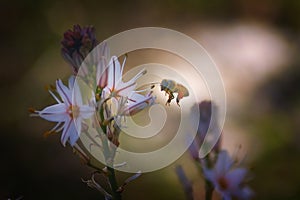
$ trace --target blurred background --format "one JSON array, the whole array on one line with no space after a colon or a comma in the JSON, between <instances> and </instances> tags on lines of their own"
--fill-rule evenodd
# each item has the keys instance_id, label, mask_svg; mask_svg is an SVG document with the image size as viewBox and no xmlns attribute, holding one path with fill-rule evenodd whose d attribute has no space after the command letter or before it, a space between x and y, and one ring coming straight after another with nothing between
<instances>
[{"instance_id":1,"label":"blurred background","mask_svg":"<svg viewBox=\"0 0 300 200\"><path fill-rule=\"evenodd\" d=\"M47 84L53 84L57 78L66 79L71 73L70 68L60 55L60 43L63 33L75 24L95 25L97 38L101 41L117 33L133 28L148 26L155 26L173 29L189 35L203 45L217 64L224 81L227 95L227 116L224 128L223 148L227 149L232 153L241 144L240 156L246 158L246 162L251 170L252 178L250 185L255 192L255 199L300 199L300 127L300 95L299 91L300 71L300 60L299 56L300 44L300 1L296 0L212 0L208 1L192 0L96 1L83 1L75 0L59 1L47 0L43 1L31 0L24 1L10 0L1 0L0 5L0 32L1 36L0 55L2 61L0 77L1 96L0 100L1 110L0 115L1 123L0 146L1 154L0 177L0 199L66 199L102 199L100 193L87 187L80 180L89 178L91 170L82 164L69 148L63 148L59 142L59 135L53 135L45 139L42 133L54 125L42 120L29 118L28 107L34 107L38 109L54 102L44 88ZM127 187L124 193L124 199L184 199L184 193L174 171L176 165L181 164L193 183L196 199L203 199L203 182L188 154L185 154L173 165L158 171L145 174ZM119 172L120 182L130 175ZM217 194L214 199L220 199Z\"/></svg>"}]
</instances>

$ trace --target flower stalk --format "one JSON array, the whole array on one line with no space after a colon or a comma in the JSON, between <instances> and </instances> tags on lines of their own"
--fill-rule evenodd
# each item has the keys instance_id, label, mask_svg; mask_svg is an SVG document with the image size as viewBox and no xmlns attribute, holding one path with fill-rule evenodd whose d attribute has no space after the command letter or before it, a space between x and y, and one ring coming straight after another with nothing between
<instances>
[{"instance_id":1,"label":"flower stalk","mask_svg":"<svg viewBox=\"0 0 300 200\"><path fill-rule=\"evenodd\" d=\"M112 196L114 200L122 200L121 193L118 192L118 188L119 188L116 177L114 168L110 167L113 166L113 156L114 154L110 149L108 145L109 143L109 141L106 135L102 134L101 137L105 159L106 161L107 176L108 176L109 184L111 188L112 192ZM105 126L101 126L101 128L104 134L107 130L107 127Z\"/></svg>"},{"instance_id":2,"label":"flower stalk","mask_svg":"<svg viewBox=\"0 0 300 200\"><path fill-rule=\"evenodd\" d=\"M213 185L207 180L205 180L205 200L212 200L213 193L214 189Z\"/></svg>"},{"instance_id":3,"label":"flower stalk","mask_svg":"<svg viewBox=\"0 0 300 200\"><path fill-rule=\"evenodd\" d=\"M192 200L194 199L193 194L193 188L192 184L188 178L187 178L185 173L182 167L180 165L176 167L175 171L179 180L180 181L182 186L185 193L186 199L188 200Z\"/></svg>"}]
</instances>

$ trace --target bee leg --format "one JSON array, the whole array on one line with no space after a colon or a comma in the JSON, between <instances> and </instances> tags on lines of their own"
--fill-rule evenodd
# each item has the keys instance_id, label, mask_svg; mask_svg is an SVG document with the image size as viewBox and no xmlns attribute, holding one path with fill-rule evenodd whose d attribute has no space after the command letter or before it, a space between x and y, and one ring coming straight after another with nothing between
<instances>
[{"instance_id":1,"label":"bee leg","mask_svg":"<svg viewBox=\"0 0 300 200\"><path fill-rule=\"evenodd\" d=\"M172 97L171 99L169 95L169 98L166 103L165 105L166 105L170 106L170 104L172 100Z\"/></svg>"},{"instance_id":2,"label":"bee leg","mask_svg":"<svg viewBox=\"0 0 300 200\"><path fill-rule=\"evenodd\" d=\"M181 100L177 98L176 99L177 105L180 107L179 101Z\"/></svg>"},{"instance_id":3,"label":"bee leg","mask_svg":"<svg viewBox=\"0 0 300 200\"><path fill-rule=\"evenodd\" d=\"M172 99L170 100L174 99L174 96L172 92L170 92L169 97L169 99Z\"/></svg>"},{"instance_id":4,"label":"bee leg","mask_svg":"<svg viewBox=\"0 0 300 200\"><path fill-rule=\"evenodd\" d=\"M176 99L177 104L180 108L179 102L183 97L184 96L183 93L179 92Z\"/></svg>"},{"instance_id":5,"label":"bee leg","mask_svg":"<svg viewBox=\"0 0 300 200\"><path fill-rule=\"evenodd\" d=\"M169 105L169 107L171 102L174 98L174 96L172 92L170 92L168 93L169 97L166 103L166 105Z\"/></svg>"}]
</instances>

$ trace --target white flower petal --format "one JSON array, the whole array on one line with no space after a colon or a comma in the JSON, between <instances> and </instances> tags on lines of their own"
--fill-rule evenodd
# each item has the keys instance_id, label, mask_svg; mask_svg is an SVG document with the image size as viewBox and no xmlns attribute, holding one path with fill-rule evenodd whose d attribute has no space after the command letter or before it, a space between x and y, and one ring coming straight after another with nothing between
<instances>
[{"instance_id":1,"label":"white flower petal","mask_svg":"<svg viewBox=\"0 0 300 200\"><path fill-rule=\"evenodd\" d=\"M48 121L55 122L64 122L68 117L68 115L64 114L40 114L40 117Z\"/></svg>"},{"instance_id":2,"label":"white flower petal","mask_svg":"<svg viewBox=\"0 0 300 200\"><path fill-rule=\"evenodd\" d=\"M113 55L110 61L109 66L108 72L109 70L108 77L108 85L107 85L110 89L114 90L115 86L116 88L116 84L122 77L121 70L121 66L119 62L117 57Z\"/></svg>"},{"instance_id":3,"label":"white flower petal","mask_svg":"<svg viewBox=\"0 0 300 200\"><path fill-rule=\"evenodd\" d=\"M131 81L136 82L137 80L138 79L142 76L146 74L147 72L147 70L145 69L143 69L131 79Z\"/></svg>"},{"instance_id":4,"label":"white flower petal","mask_svg":"<svg viewBox=\"0 0 300 200\"><path fill-rule=\"evenodd\" d=\"M67 108L65 104L64 103L60 103L58 104L52 105L45 108L41 111L38 113L43 114L59 114L66 113Z\"/></svg>"},{"instance_id":5,"label":"white flower petal","mask_svg":"<svg viewBox=\"0 0 300 200\"><path fill-rule=\"evenodd\" d=\"M95 112L95 108L90 106L84 105L80 107L80 115L83 119L87 119L91 117L94 113Z\"/></svg>"},{"instance_id":6,"label":"white flower petal","mask_svg":"<svg viewBox=\"0 0 300 200\"><path fill-rule=\"evenodd\" d=\"M110 56L110 52L107 42L104 41L101 45L100 48L100 55L105 58L109 58Z\"/></svg>"},{"instance_id":7,"label":"white flower petal","mask_svg":"<svg viewBox=\"0 0 300 200\"><path fill-rule=\"evenodd\" d=\"M121 76L122 76L124 68L126 62L127 56L125 56L125 57L122 64L120 72Z\"/></svg>"},{"instance_id":8,"label":"white flower petal","mask_svg":"<svg viewBox=\"0 0 300 200\"><path fill-rule=\"evenodd\" d=\"M107 87L105 87L102 92L101 94L101 98L103 99L107 99L110 95L110 93L111 93L109 88Z\"/></svg>"},{"instance_id":9,"label":"white flower petal","mask_svg":"<svg viewBox=\"0 0 300 200\"><path fill-rule=\"evenodd\" d=\"M105 58L104 58L100 60L97 66L96 73L96 78L97 86L101 87L101 88L106 86L108 78L108 73L107 62Z\"/></svg>"},{"instance_id":10,"label":"white flower petal","mask_svg":"<svg viewBox=\"0 0 300 200\"><path fill-rule=\"evenodd\" d=\"M82 118L80 117L79 117L73 121L75 125L75 127L77 131L76 130L78 137L79 137L81 133L82 122Z\"/></svg>"},{"instance_id":11,"label":"white flower petal","mask_svg":"<svg viewBox=\"0 0 300 200\"><path fill-rule=\"evenodd\" d=\"M114 58L113 61L114 64L113 64L115 75L115 83L120 82L118 81L122 80L122 68L120 63L117 57L115 56L111 57Z\"/></svg>"},{"instance_id":12,"label":"white flower petal","mask_svg":"<svg viewBox=\"0 0 300 200\"><path fill-rule=\"evenodd\" d=\"M60 79L56 81L56 87L57 91L62 99L63 99L63 101L69 105L73 104L71 102L71 91L64 85Z\"/></svg>"},{"instance_id":13,"label":"white flower petal","mask_svg":"<svg viewBox=\"0 0 300 200\"><path fill-rule=\"evenodd\" d=\"M67 113L66 112L66 108L65 104L57 104L47 107L41 111L38 112L39 116L44 119L48 121L57 122L64 122L69 117Z\"/></svg>"},{"instance_id":14,"label":"white flower petal","mask_svg":"<svg viewBox=\"0 0 300 200\"><path fill-rule=\"evenodd\" d=\"M72 91L71 90L73 97L72 95L73 100L72 98L73 102L71 102L75 105L79 106L79 107L83 104L82 101L82 96L80 88L77 82L75 82L74 85L74 87Z\"/></svg>"},{"instance_id":15,"label":"white flower petal","mask_svg":"<svg viewBox=\"0 0 300 200\"><path fill-rule=\"evenodd\" d=\"M134 102L138 102L142 101L146 98L147 98L147 96L145 97L144 95L139 94L135 92L133 92L129 95L128 96L129 101Z\"/></svg>"},{"instance_id":16,"label":"white flower petal","mask_svg":"<svg viewBox=\"0 0 300 200\"><path fill-rule=\"evenodd\" d=\"M67 120L64 125L64 129L62 134L61 137L61 141L63 145L64 147L66 143L71 134L75 134L77 135L76 129L74 123L72 119L71 118ZM75 133L74 131L75 129Z\"/></svg>"},{"instance_id":17,"label":"white flower petal","mask_svg":"<svg viewBox=\"0 0 300 200\"><path fill-rule=\"evenodd\" d=\"M70 127L68 131L69 131L69 135L68 138L69 136L69 141L71 146L75 146L74 145L79 138L79 135L77 130L76 129L74 122L71 122L71 123Z\"/></svg>"},{"instance_id":18,"label":"white flower petal","mask_svg":"<svg viewBox=\"0 0 300 200\"><path fill-rule=\"evenodd\" d=\"M149 106L152 105L152 100L151 102L152 96L146 96L140 95L142 96L137 98L137 97L135 94L136 98L134 99L138 100L136 102L132 102L128 107L128 111L130 115L133 115L139 112Z\"/></svg>"},{"instance_id":19,"label":"white flower petal","mask_svg":"<svg viewBox=\"0 0 300 200\"><path fill-rule=\"evenodd\" d=\"M70 76L69 80L68 81L69 90L72 91L75 81L75 77L74 76Z\"/></svg>"},{"instance_id":20,"label":"white flower petal","mask_svg":"<svg viewBox=\"0 0 300 200\"><path fill-rule=\"evenodd\" d=\"M128 96L133 92L136 87L136 83L131 81L129 81L125 83L121 82L123 83L119 82L117 85L117 86L116 90L118 91L118 95L123 96Z\"/></svg>"}]
</instances>

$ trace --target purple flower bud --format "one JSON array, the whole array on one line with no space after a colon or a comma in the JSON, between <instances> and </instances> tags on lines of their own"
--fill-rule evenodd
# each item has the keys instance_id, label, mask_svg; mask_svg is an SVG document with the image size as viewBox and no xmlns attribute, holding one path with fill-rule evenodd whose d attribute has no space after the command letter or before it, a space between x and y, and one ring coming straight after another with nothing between
<instances>
[{"instance_id":1,"label":"purple flower bud","mask_svg":"<svg viewBox=\"0 0 300 200\"><path fill-rule=\"evenodd\" d=\"M219 127L217 118L213 118L212 116L212 112L216 112L216 117L218 114L218 108L214 102L210 101L202 101L199 105L200 114L200 118L197 132L197 136L201 146L206 136L209 132L215 131L219 131ZM221 142L221 136L216 143L213 148L213 150L217 152L220 150Z\"/></svg>"},{"instance_id":2,"label":"purple flower bud","mask_svg":"<svg viewBox=\"0 0 300 200\"><path fill-rule=\"evenodd\" d=\"M69 30L64 33L64 36L61 42L62 47L61 49L62 55L67 62L72 66L74 74L77 74L82 62L85 58L93 49L93 48L97 46L98 42L96 39L94 27L90 26L81 28L80 25L73 25L73 30Z\"/></svg>"},{"instance_id":3,"label":"purple flower bud","mask_svg":"<svg viewBox=\"0 0 300 200\"><path fill-rule=\"evenodd\" d=\"M197 134L197 135L201 138L199 139L203 141L209 128L211 120L212 110L212 102L210 101L202 101L199 105L200 114L200 118L198 127Z\"/></svg>"},{"instance_id":4,"label":"purple flower bud","mask_svg":"<svg viewBox=\"0 0 300 200\"><path fill-rule=\"evenodd\" d=\"M212 118L212 111L217 112L217 108L215 104L213 102L209 101L202 101L201 103L193 105L199 107L200 115L200 120L199 118L197 133L192 143L189 148L189 150L190 154L194 160L199 160L199 151L201 147L204 142L206 135L213 131L219 131L219 128L217 120ZM215 145L214 144L213 151L218 152L220 148L221 143L221 139L220 137Z\"/></svg>"}]
</instances>

